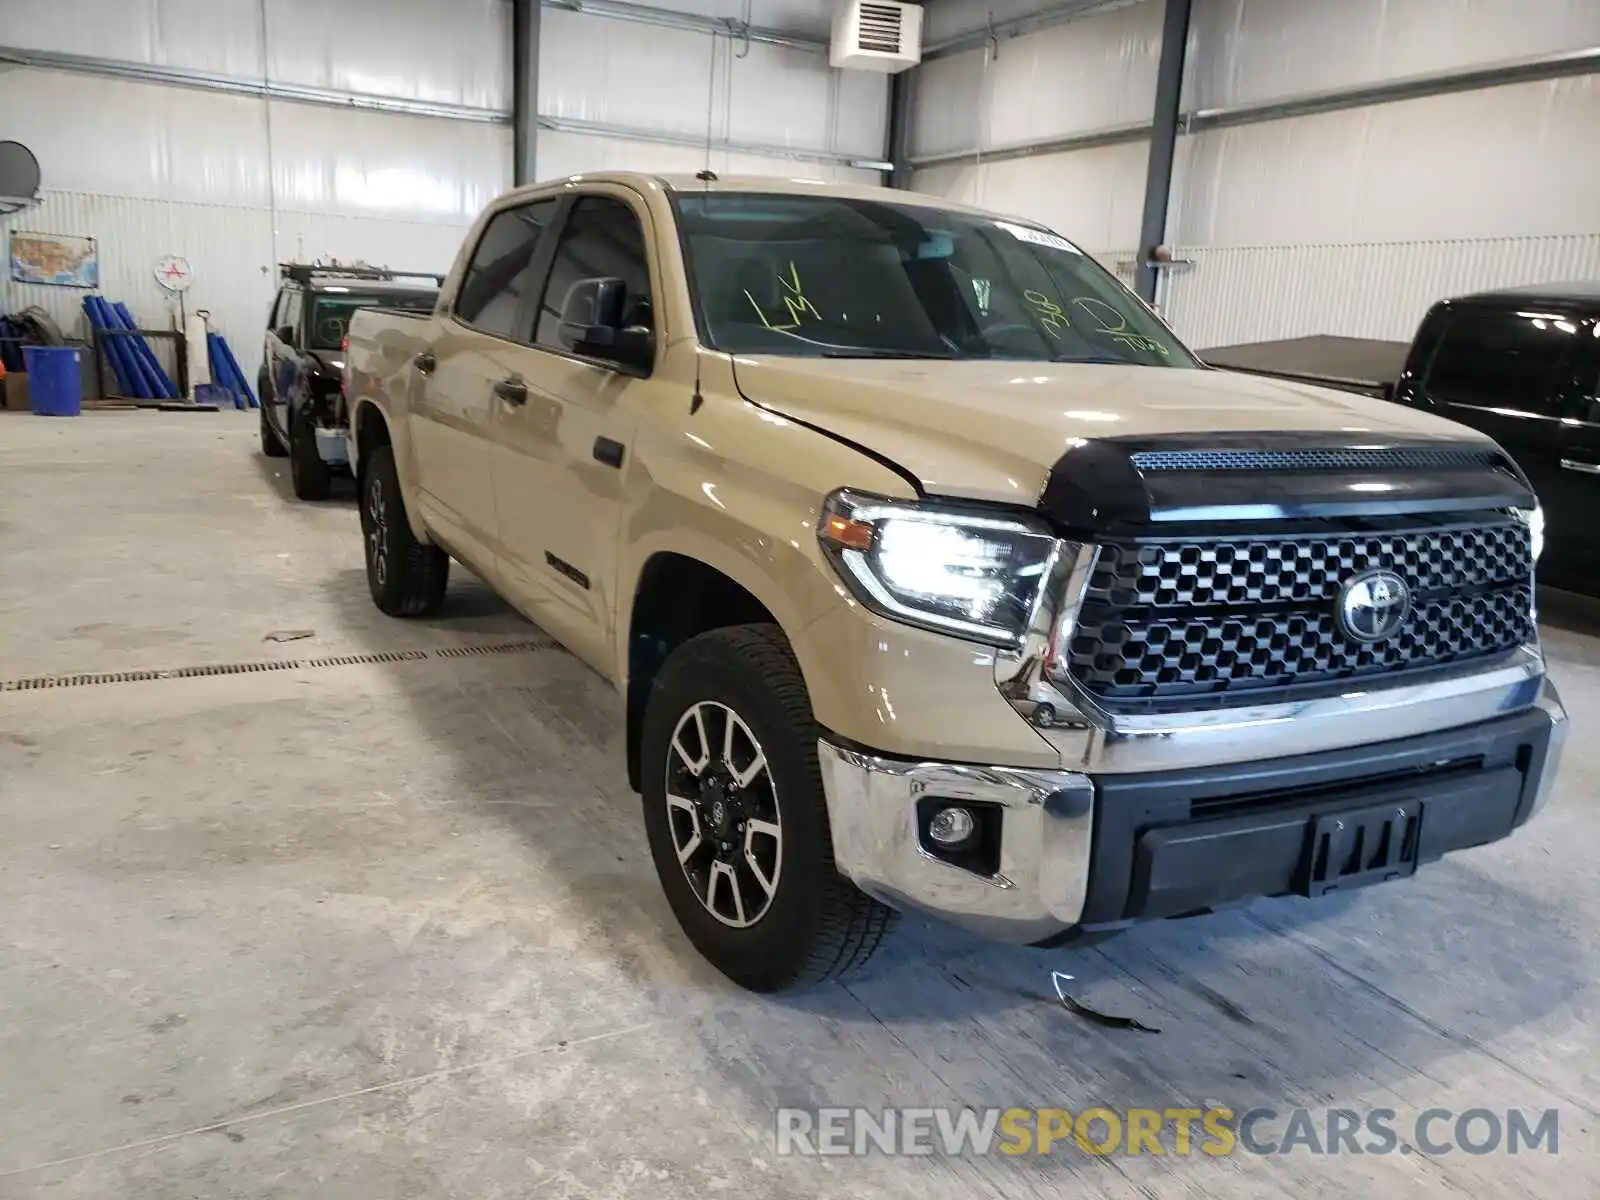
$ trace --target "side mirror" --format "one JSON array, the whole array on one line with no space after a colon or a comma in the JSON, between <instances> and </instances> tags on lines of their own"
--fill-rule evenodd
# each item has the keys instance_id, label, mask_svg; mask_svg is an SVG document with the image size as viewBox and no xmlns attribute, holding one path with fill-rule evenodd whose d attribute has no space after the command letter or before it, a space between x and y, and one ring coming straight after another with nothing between
<instances>
[{"instance_id":1,"label":"side mirror","mask_svg":"<svg viewBox=\"0 0 1600 1200\"><path fill-rule=\"evenodd\" d=\"M638 370L648 370L654 362L654 340L652 331L643 324L626 324L627 286L621 278L596 277L577 281L570 286L562 303L559 339L563 346L574 353Z\"/></svg>"},{"instance_id":2,"label":"side mirror","mask_svg":"<svg viewBox=\"0 0 1600 1200\"><path fill-rule=\"evenodd\" d=\"M294 333L292 326L288 325L282 325L275 332L275 337L282 342L288 345L293 345Z\"/></svg>"}]
</instances>

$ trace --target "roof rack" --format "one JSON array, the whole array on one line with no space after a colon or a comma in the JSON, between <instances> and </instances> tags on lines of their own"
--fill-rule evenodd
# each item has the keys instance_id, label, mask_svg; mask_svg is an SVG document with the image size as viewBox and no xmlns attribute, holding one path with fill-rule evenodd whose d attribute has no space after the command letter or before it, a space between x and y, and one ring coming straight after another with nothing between
<instances>
[{"instance_id":1,"label":"roof rack","mask_svg":"<svg viewBox=\"0 0 1600 1200\"><path fill-rule=\"evenodd\" d=\"M393 281L406 278L429 279L437 286L443 286L444 274L429 272L401 271L381 267L280 263L280 277L291 279L304 285L310 285L314 278L331 279L343 278L376 281Z\"/></svg>"}]
</instances>

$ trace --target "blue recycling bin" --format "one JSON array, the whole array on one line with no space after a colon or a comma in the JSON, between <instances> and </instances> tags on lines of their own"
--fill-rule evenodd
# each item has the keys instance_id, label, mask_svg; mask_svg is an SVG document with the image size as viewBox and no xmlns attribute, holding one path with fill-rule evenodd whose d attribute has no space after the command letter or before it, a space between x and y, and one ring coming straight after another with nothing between
<instances>
[{"instance_id":1,"label":"blue recycling bin","mask_svg":"<svg viewBox=\"0 0 1600 1200\"><path fill-rule=\"evenodd\" d=\"M77 416L81 414L82 387L80 369L80 350L74 347L25 346L23 350L25 366L28 374L32 413L36 415L59 416Z\"/></svg>"}]
</instances>

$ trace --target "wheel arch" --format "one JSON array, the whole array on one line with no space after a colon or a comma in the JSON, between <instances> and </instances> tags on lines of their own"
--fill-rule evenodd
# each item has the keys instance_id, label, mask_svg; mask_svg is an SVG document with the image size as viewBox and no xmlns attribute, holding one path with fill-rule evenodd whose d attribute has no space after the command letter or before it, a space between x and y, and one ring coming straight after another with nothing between
<instances>
[{"instance_id":1,"label":"wheel arch","mask_svg":"<svg viewBox=\"0 0 1600 1200\"><path fill-rule=\"evenodd\" d=\"M626 711L626 758L629 782L638 791L641 779L640 749L645 709L655 680L670 654L690 638L715 629L738 625L770 624L784 631L787 605L747 572L728 562L707 561L724 556L692 553L679 549L658 549L643 560L629 597L624 626L624 696Z\"/></svg>"},{"instance_id":2,"label":"wheel arch","mask_svg":"<svg viewBox=\"0 0 1600 1200\"><path fill-rule=\"evenodd\" d=\"M358 397L350 413L350 441L355 454L352 469L359 490L363 483L365 466L372 453L380 447L390 446L394 455L408 522L418 540L426 544L431 542L417 502L416 477L408 439L403 425L392 420L381 404L370 397Z\"/></svg>"}]
</instances>

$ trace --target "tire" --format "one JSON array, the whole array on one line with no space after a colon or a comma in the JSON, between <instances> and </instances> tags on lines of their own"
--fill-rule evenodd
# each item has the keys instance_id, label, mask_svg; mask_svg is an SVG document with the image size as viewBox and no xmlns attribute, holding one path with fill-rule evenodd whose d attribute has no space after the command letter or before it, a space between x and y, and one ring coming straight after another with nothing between
<instances>
[{"instance_id":1,"label":"tire","mask_svg":"<svg viewBox=\"0 0 1600 1200\"><path fill-rule=\"evenodd\" d=\"M647 703L642 734L644 819L652 856L669 904L691 943L720 971L752 992L774 992L836 978L862 965L881 944L899 914L861 892L837 871L816 748L818 732L802 677L785 638L775 625L746 625L722 628L697 636L674 651L661 670ZM718 729L719 709L737 718L731 772L719 747L727 747L726 723ZM736 780L755 764L757 750L765 760L767 774ZM688 753L674 748L675 741L702 764L699 777L689 773Z\"/></svg>"},{"instance_id":2,"label":"tire","mask_svg":"<svg viewBox=\"0 0 1600 1200\"><path fill-rule=\"evenodd\" d=\"M448 580L449 558L439 547L417 541L407 518L392 451L390 446L380 446L372 452L361 473L360 513L369 588L374 602L382 612L395 617L431 617L441 610Z\"/></svg>"},{"instance_id":3,"label":"tire","mask_svg":"<svg viewBox=\"0 0 1600 1200\"><path fill-rule=\"evenodd\" d=\"M331 491L331 473L327 464L323 462L318 451L313 427L303 414L292 413L289 419L291 480L296 497L304 501L323 501L328 499Z\"/></svg>"},{"instance_id":4,"label":"tire","mask_svg":"<svg viewBox=\"0 0 1600 1200\"><path fill-rule=\"evenodd\" d=\"M265 457L278 458L287 456L289 452L278 438L271 426L267 416L270 400L267 388L267 379L264 374L259 376L257 393L260 403L259 411L260 443L261 452Z\"/></svg>"}]
</instances>

